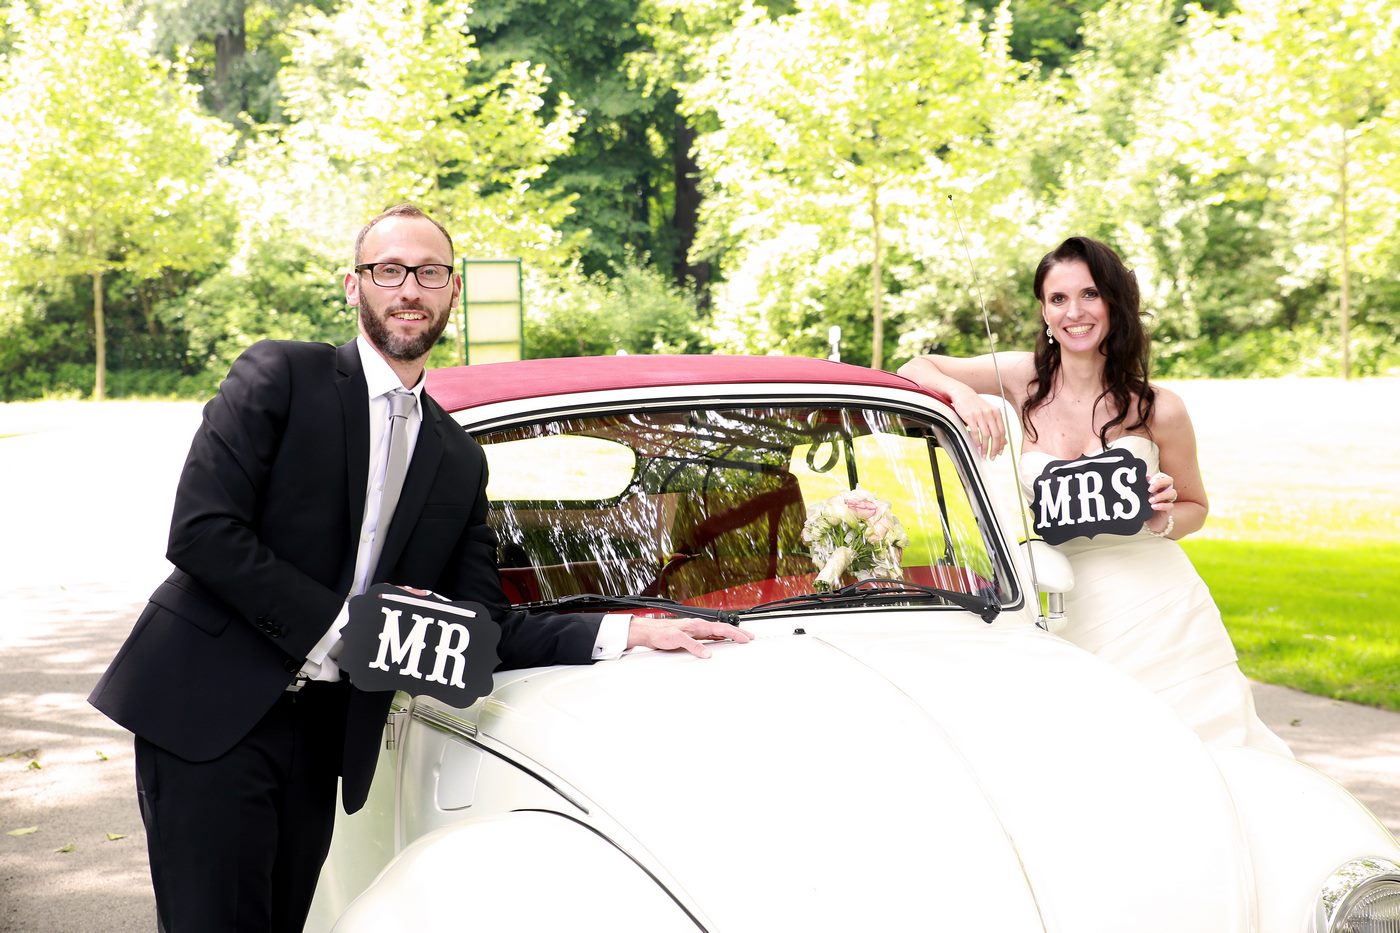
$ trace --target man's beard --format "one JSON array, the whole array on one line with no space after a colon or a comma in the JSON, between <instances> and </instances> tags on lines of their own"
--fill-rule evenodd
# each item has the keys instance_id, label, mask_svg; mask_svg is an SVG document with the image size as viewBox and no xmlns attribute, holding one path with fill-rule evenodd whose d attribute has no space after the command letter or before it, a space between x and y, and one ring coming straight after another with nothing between
<instances>
[{"instance_id":1,"label":"man's beard","mask_svg":"<svg viewBox=\"0 0 1400 933\"><path fill-rule=\"evenodd\" d=\"M359 314L360 322L368 338L379 350L392 359L407 362L414 361L426 356L445 330L449 315L446 308L436 318L432 309L418 302L401 303L385 309L382 316L362 294ZM394 334L387 326L385 318L393 313L407 310L420 311L428 316L430 323L429 329L414 337L405 337Z\"/></svg>"}]
</instances>

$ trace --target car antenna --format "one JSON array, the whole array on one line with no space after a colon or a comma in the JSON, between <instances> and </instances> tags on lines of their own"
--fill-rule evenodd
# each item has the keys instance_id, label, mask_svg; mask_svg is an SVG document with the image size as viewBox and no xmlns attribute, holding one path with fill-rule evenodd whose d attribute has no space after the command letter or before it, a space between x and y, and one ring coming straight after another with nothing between
<instances>
[{"instance_id":1,"label":"car antenna","mask_svg":"<svg viewBox=\"0 0 1400 933\"><path fill-rule=\"evenodd\" d=\"M968 262L968 267L986 331L999 395L1002 400L1001 414L1008 441L1013 437L1006 411L1007 401L996 353L996 338L992 330L979 278L962 225L954 197L950 192L947 197L953 216L957 232ZM1032 538L1027 516L1028 510L1020 480L1018 453L1013 444L1008 443L1007 448L1011 458L1013 478L1025 541L1029 542ZM1048 631L1048 621L1040 606L1038 579L1033 548L1027 545L1026 552L1030 567L1032 586L1035 597L1037 626Z\"/></svg>"}]
</instances>

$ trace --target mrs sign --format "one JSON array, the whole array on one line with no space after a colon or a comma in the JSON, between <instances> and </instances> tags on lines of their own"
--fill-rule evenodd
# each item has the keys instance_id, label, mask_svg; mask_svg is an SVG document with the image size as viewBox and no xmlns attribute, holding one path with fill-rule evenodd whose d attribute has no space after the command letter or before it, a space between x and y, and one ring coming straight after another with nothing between
<instances>
[{"instance_id":1,"label":"mrs sign","mask_svg":"<svg viewBox=\"0 0 1400 933\"><path fill-rule=\"evenodd\" d=\"M1099 534L1130 535L1137 533L1150 513L1147 468L1143 460L1121 449L1109 448L1100 454L1050 462L1034 482L1032 510L1035 530L1047 543L1058 544L1075 537L1092 537Z\"/></svg>"}]
</instances>

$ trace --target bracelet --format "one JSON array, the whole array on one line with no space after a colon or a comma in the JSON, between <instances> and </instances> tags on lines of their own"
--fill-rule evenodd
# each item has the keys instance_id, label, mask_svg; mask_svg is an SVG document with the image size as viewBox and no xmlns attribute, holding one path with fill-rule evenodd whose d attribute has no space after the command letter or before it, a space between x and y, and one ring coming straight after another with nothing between
<instances>
[{"instance_id":1,"label":"bracelet","mask_svg":"<svg viewBox=\"0 0 1400 933\"><path fill-rule=\"evenodd\" d=\"M1162 531L1155 531L1148 527L1144 523L1144 529L1151 535L1161 538L1169 537L1174 527L1174 515L1169 513L1166 525Z\"/></svg>"}]
</instances>

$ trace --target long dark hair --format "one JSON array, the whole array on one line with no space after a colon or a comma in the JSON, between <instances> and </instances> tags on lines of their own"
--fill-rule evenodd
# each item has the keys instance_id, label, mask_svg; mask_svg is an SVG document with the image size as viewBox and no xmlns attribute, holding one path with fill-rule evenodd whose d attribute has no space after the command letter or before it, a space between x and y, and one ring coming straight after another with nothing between
<instances>
[{"instance_id":1,"label":"long dark hair","mask_svg":"<svg viewBox=\"0 0 1400 933\"><path fill-rule=\"evenodd\" d=\"M1135 274L1126 268L1116 253L1106 245L1089 237L1069 237L1040 261L1034 277L1033 291L1038 302L1044 303L1043 283L1051 267L1063 262L1082 261L1087 265L1093 281L1108 309L1108 335L1098 348L1105 359L1103 375L1104 391L1095 399L1095 407L1106 398L1111 398L1114 417L1104 424L1099 433L1100 442L1106 447L1109 430L1126 422L1133 395L1137 398L1135 422L1124 425L1124 431L1148 428L1155 402L1155 391L1149 383L1149 341L1140 317L1140 295ZM1039 328L1034 357L1035 377L1021 411L1022 422L1032 441L1038 437L1030 416L1046 402L1061 366L1060 345L1048 340L1044 329Z\"/></svg>"}]
</instances>

